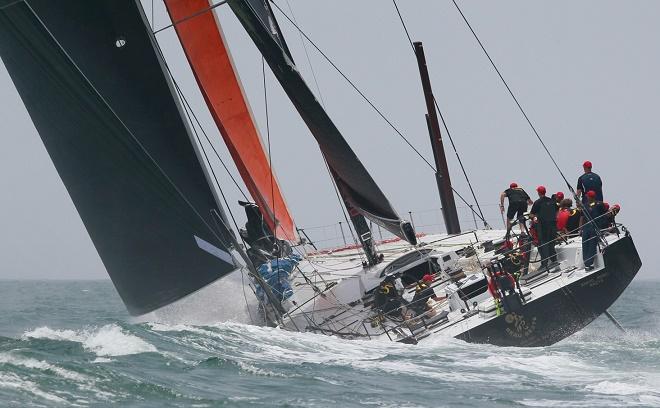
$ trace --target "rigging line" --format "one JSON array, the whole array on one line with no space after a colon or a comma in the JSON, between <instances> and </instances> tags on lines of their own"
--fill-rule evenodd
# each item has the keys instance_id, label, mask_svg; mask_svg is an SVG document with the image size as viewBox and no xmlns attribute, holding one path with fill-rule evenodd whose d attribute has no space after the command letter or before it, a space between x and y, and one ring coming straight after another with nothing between
<instances>
[{"instance_id":1,"label":"rigging line","mask_svg":"<svg viewBox=\"0 0 660 408\"><path fill-rule=\"evenodd\" d=\"M8 8L18 4L19 3L23 2L25 0L17 0L15 1L14 1L1 7L0 6L0 10L4 10Z\"/></svg>"},{"instance_id":2,"label":"rigging line","mask_svg":"<svg viewBox=\"0 0 660 408\"><path fill-rule=\"evenodd\" d=\"M348 217L345 206L344 201L340 195L339 188L331 171L324 154L322 152L322 155L324 162L332 183L338 200L340 204L340 209L348 227L355 246L359 248L357 252L360 257L361 262L365 260L363 256L367 257L363 253L364 249L358 241L352 227L352 224Z\"/></svg>"},{"instance_id":3,"label":"rigging line","mask_svg":"<svg viewBox=\"0 0 660 408\"><path fill-rule=\"evenodd\" d=\"M271 209L273 216L274 231L273 232L275 240L277 238L278 220L277 220L275 208L274 185L273 165L272 161L271 148L270 129L269 114L268 100L266 76L265 63L264 57L262 55L262 69L264 93L264 100L266 124L268 159L270 174L271 200Z\"/></svg>"},{"instance_id":4,"label":"rigging line","mask_svg":"<svg viewBox=\"0 0 660 408\"><path fill-rule=\"evenodd\" d=\"M393 0L393 3L399 18L401 22L408 40L412 49L413 49L414 52L414 45L408 30L401 13L398 6L396 2L396 0Z\"/></svg>"},{"instance_id":5,"label":"rigging line","mask_svg":"<svg viewBox=\"0 0 660 408\"><path fill-rule=\"evenodd\" d=\"M310 68L319 97L322 106L325 110L325 103L318 81L304 38L302 31L298 29L299 36L305 53L308 64ZM355 244L358 245L356 237L351 226L351 223L344 212L344 203L339 194L338 187L335 182L329 166L326 160L326 168L330 177L338 199L340 208L345 218L352 237ZM297 20L290 4L289 0L286 1L295 25L297 29ZM281 9L279 11L283 13Z\"/></svg>"},{"instance_id":6,"label":"rigging line","mask_svg":"<svg viewBox=\"0 0 660 408\"><path fill-rule=\"evenodd\" d=\"M190 108L191 114L214 153L233 183L246 201L250 201L245 192L232 174L224 161L221 157L201 123L199 119L192 108ZM161 59L166 68L171 79L177 88L180 90L182 97L186 104L190 105L178 84L173 74L157 41L156 40L157 49Z\"/></svg>"},{"instance_id":7,"label":"rigging line","mask_svg":"<svg viewBox=\"0 0 660 408\"><path fill-rule=\"evenodd\" d=\"M174 22L153 32L154 35L160 33L160 32L186 21L203 14L216 8L227 3L229 0L225 0L211 6L198 11L192 14Z\"/></svg>"},{"instance_id":8,"label":"rigging line","mask_svg":"<svg viewBox=\"0 0 660 408\"><path fill-rule=\"evenodd\" d=\"M317 78L316 73L313 67L309 53L305 42L303 36L299 31L299 36L305 53L308 64L310 68L318 94L320 99L321 104L325 109L325 102L322 94L320 88ZM289 0L286 0L287 5L293 19L297 25L297 20L290 4Z\"/></svg>"},{"instance_id":9,"label":"rigging line","mask_svg":"<svg viewBox=\"0 0 660 408\"><path fill-rule=\"evenodd\" d=\"M244 268L240 268L241 276L241 283L243 295L250 320L254 325L255 321L253 317L250 309L249 304L245 290L245 275L243 269Z\"/></svg>"},{"instance_id":10,"label":"rigging line","mask_svg":"<svg viewBox=\"0 0 660 408\"><path fill-rule=\"evenodd\" d=\"M188 111L192 112L192 108L183 94L177 82L171 77L177 91L177 93L184 103L184 111L190 123L196 139L200 147L219 191L235 226L237 231L239 231L239 227L223 190L219 182L214 169L199 136L198 132L192 120L191 116Z\"/></svg>"},{"instance_id":11,"label":"rigging line","mask_svg":"<svg viewBox=\"0 0 660 408\"><path fill-rule=\"evenodd\" d=\"M484 223L484 227L490 227L489 223L484 219L484 215L469 178L457 149L454 142L445 120L443 115L436 100L434 96L433 98L434 104L437 111L443 124L446 133L449 139L456 156L459 164L467 183L470 190L472 196Z\"/></svg>"},{"instance_id":12,"label":"rigging line","mask_svg":"<svg viewBox=\"0 0 660 408\"><path fill-rule=\"evenodd\" d=\"M154 10L154 0L151 0L151 29L153 30L155 27Z\"/></svg>"},{"instance_id":13,"label":"rigging line","mask_svg":"<svg viewBox=\"0 0 660 408\"><path fill-rule=\"evenodd\" d=\"M475 202L479 211L480 217L483 222L485 227L490 227L484 216L480 205L463 164L443 115L434 96L433 98L435 107L439 115L457 158L460 166ZM409 43L414 53L414 45L404 19L396 2L396 0L393 0L393 4L395 8L400 21L404 30ZM472 211L474 213L473 208Z\"/></svg>"},{"instance_id":14,"label":"rigging line","mask_svg":"<svg viewBox=\"0 0 660 408\"><path fill-rule=\"evenodd\" d=\"M347 82L371 107L405 142L435 173L435 168L407 138L403 134L382 112L348 77L304 32L275 2L274 0L269 0L275 7L298 31L323 57Z\"/></svg>"},{"instance_id":15,"label":"rigging line","mask_svg":"<svg viewBox=\"0 0 660 408\"><path fill-rule=\"evenodd\" d=\"M573 194L575 192L552 155L525 111L505 79L489 54L485 48L485 47L470 24L465 15L455 0L452 0L453 3L471 32L497 74L527 122L544 149L570 190Z\"/></svg>"},{"instance_id":16,"label":"rigging line","mask_svg":"<svg viewBox=\"0 0 660 408\"><path fill-rule=\"evenodd\" d=\"M164 178L173 188L185 203L191 208L193 212L217 239L221 242L223 242L222 238L217 235L215 229L211 227L206 220L198 211L153 157L130 129L118 115L116 112L78 65L58 40L31 6L27 0L23 0L35 18L71 64L102 102L119 123L128 133L136 144L145 155L153 164L158 171L162 174Z\"/></svg>"}]
</instances>

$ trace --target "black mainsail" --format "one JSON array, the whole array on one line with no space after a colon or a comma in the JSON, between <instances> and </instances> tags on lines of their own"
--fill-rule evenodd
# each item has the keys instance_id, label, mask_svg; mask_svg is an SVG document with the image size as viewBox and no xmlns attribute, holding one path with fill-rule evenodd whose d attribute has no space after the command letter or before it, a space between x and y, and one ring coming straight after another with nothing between
<instances>
[{"instance_id":1,"label":"black mainsail","mask_svg":"<svg viewBox=\"0 0 660 408\"><path fill-rule=\"evenodd\" d=\"M300 74L289 53L267 0L229 0L228 3L268 63L271 69L318 143L331 171L340 192L350 211L354 211L398 236L412 243L417 243L414 231L410 223L402 220L318 101ZM351 219L355 218L358 214L351 214ZM362 231L357 232L362 236Z\"/></svg>"},{"instance_id":2,"label":"black mainsail","mask_svg":"<svg viewBox=\"0 0 660 408\"><path fill-rule=\"evenodd\" d=\"M0 53L0 54L59 174L66 187L111 278L130 313L136 315L147 313L196 291L236 268L227 243L227 230L213 220L211 211L221 211L201 166L174 90L156 50L153 38L138 0L30 0L19 2L0 2Z\"/></svg>"}]
</instances>

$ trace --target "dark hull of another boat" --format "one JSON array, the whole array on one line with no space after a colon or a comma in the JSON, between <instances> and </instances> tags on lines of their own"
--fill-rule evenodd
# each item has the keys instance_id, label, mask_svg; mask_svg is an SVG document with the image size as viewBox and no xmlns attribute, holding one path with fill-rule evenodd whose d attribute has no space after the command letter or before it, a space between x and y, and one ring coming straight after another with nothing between
<instances>
[{"instance_id":1,"label":"dark hull of another boat","mask_svg":"<svg viewBox=\"0 0 660 408\"><path fill-rule=\"evenodd\" d=\"M631 237L627 236L607 246L603 254L605 267L601 270L525 304L518 312L504 314L457 336L457 338L474 343L486 343L503 346L519 346L526 347L551 345L571 335L585 327L610 307L627 287L639 270L642 263Z\"/></svg>"}]
</instances>

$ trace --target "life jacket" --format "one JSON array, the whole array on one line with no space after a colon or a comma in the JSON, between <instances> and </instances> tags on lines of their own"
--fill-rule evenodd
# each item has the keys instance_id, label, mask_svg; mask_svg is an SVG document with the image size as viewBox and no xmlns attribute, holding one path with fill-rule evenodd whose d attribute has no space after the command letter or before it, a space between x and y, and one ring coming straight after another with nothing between
<instances>
[{"instance_id":1,"label":"life jacket","mask_svg":"<svg viewBox=\"0 0 660 408\"><path fill-rule=\"evenodd\" d=\"M575 209L571 209L570 212L568 220L566 224L566 228L569 233L573 234L577 234L577 230L579 227L580 219L582 215L582 211L576 208Z\"/></svg>"},{"instance_id":2,"label":"life jacket","mask_svg":"<svg viewBox=\"0 0 660 408\"><path fill-rule=\"evenodd\" d=\"M509 203L517 203L522 202L522 203L526 202L530 198L527 194L523 189L519 187L514 187L516 188L510 188L505 191L505 196L509 199Z\"/></svg>"},{"instance_id":3,"label":"life jacket","mask_svg":"<svg viewBox=\"0 0 660 408\"><path fill-rule=\"evenodd\" d=\"M571 213L570 209L566 208L562 208L557 215L557 230L561 231L567 227L569 218L570 218Z\"/></svg>"},{"instance_id":4,"label":"life jacket","mask_svg":"<svg viewBox=\"0 0 660 408\"><path fill-rule=\"evenodd\" d=\"M500 298L499 292L496 290L496 286L495 279L501 278L505 276L505 274L510 284L512 289L516 288L515 287L515 280L511 274L506 274L500 271L493 273L493 278L488 278L488 289L491 295L496 299Z\"/></svg>"},{"instance_id":5,"label":"life jacket","mask_svg":"<svg viewBox=\"0 0 660 408\"><path fill-rule=\"evenodd\" d=\"M538 245L539 243L537 227L537 223L533 221L532 222L529 228L529 233L532 239L532 242L535 244L533 245Z\"/></svg>"}]
</instances>

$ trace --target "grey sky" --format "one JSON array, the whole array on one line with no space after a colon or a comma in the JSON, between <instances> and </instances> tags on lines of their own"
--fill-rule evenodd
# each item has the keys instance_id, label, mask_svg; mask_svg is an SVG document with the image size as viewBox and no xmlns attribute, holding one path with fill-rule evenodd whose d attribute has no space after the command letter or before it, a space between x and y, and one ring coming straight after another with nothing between
<instances>
[{"instance_id":1,"label":"grey sky","mask_svg":"<svg viewBox=\"0 0 660 408\"><path fill-rule=\"evenodd\" d=\"M606 201L623 205L619 220L629 226L645 264L640 277L659 278L660 272L651 264L658 221L653 210L660 197L654 182L659 169L656 158L660 93L660 54L658 50L660 2L654 1L461 1L462 8L573 185L586 158L594 162L594 171L602 175ZM540 183L554 191L567 189L449 0L398 0L413 39L424 42L435 93L487 217L496 228L502 225L496 205L499 193L513 180L531 192ZM103 278L107 275L4 67L0 64L0 117L2 141L0 152L0 190L3 194L0 236L0 278ZM390 1L382 0L289 0L300 26L323 49L430 160L431 154L424 117L425 109L415 59ZM437 215L420 211L440 208L432 172L308 44L308 49L328 112L400 213L414 211L417 225L437 222ZM341 219L339 206L315 142L270 73L267 77L274 167L297 224L302 227L332 224ZM244 86L265 137L265 123L260 55L227 7L217 9ZM157 34L175 74L227 161L231 162L202 100L172 29ZM313 81L299 36L285 19L276 13L299 67L312 85ZM447 151L454 183L464 197L470 196L452 150ZM233 204L240 196L225 175L223 187ZM161 4L157 4L155 27L168 24ZM468 213L462 209L463 228L474 226ZM276 1L288 12L286 0ZM149 15L151 2L144 2Z\"/></svg>"}]
</instances>

